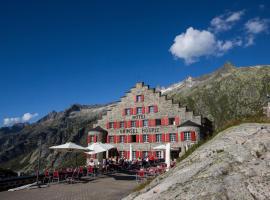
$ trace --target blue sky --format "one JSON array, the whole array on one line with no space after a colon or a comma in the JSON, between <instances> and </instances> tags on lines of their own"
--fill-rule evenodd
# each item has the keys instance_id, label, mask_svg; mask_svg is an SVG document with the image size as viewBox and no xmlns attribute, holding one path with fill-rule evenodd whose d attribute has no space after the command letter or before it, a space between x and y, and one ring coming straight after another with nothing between
<instances>
[{"instance_id":1,"label":"blue sky","mask_svg":"<svg viewBox=\"0 0 270 200\"><path fill-rule=\"evenodd\" d=\"M53 110L60 111L74 103L87 104L101 104L116 101L138 81L143 81L153 87L158 85L166 86L179 81L189 76L197 76L211 72L229 60L237 66L247 66L261 64L269 64L270 41L269 34L270 4L266 1L190 1L102 1L0 1L0 85L1 89L0 108L0 125L9 125L16 121L31 121L36 120Z\"/></svg>"}]
</instances>

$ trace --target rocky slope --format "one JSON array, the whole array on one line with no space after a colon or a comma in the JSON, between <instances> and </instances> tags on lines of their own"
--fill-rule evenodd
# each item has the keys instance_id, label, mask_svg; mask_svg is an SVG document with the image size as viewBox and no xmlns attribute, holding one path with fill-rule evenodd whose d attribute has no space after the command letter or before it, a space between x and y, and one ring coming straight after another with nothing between
<instances>
[{"instance_id":1,"label":"rocky slope","mask_svg":"<svg viewBox=\"0 0 270 200\"><path fill-rule=\"evenodd\" d=\"M245 117L262 115L262 109L267 100L266 96L270 93L270 65L247 67L236 67L229 63L226 63L225 65L214 72L210 74L196 78L191 78L191 77L184 81L161 90L165 94L174 99L174 101L179 102L181 105L186 106L197 114L205 116L214 121L215 128L223 127L229 121L237 119L241 119Z\"/></svg>"},{"instance_id":2,"label":"rocky slope","mask_svg":"<svg viewBox=\"0 0 270 200\"><path fill-rule=\"evenodd\" d=\"M179 199L183 200L194 199L243 199L247 200L252 199L270 199L270 124L242 124L242 125L230 128L220 133L213 139L196 150L187 158L179 163L175 168L154 180L150 185L142 191L129 195L125 200L134 199L138 200L141 199L145 200L149 199Z\"/></svg>"},{"instance_id":3,"label":"rocky slope","mask_svg":"<svg viewBox=\"0 0 270 200\"><path fill-rule=\"evenodd\" d=\"M74 104L69 108L62 112L52 112L35 123L34 124L21 126L16 125L12 127L0 129L0 161L1 167L10 168L16 170L31 171L37 166L38 148L38 141L42 138L42 148L41 163L42 167L53 165L61 165L66 163L59 162L62 160L71 161L75 155L60 153L62 154L52 152L48 148L51 146L64 143L68 141L73 141L79 144L86 146L86 133L88 129L92 127L93 123L103 114L109 109L112 104L100 106L101 105L89 106Z\"/></svg>"}]
</instances>

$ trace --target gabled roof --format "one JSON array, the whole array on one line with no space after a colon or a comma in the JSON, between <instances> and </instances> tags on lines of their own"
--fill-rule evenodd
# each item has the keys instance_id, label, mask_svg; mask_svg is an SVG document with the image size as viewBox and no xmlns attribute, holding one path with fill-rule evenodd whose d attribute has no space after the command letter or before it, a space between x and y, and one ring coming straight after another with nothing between
<instances>
[{"instance_id":1,"label":"gabled roof","mask_svg":"<svg viewBox=\"0 0 270 200\"><path fill-rule=\"evenodd\" d=\"M184 127L191 126L200 127L202 126L198 124L189 120L187 121L186 121L178 126L179 127Z\"/></svg>"},{"instance_id":2,"label":"gabled roof","mask_svg":"<svg viewBox=\"0 0 270 200\"><path fill-rule=\"evenodd\" d=\"M89 131L93 131L102 132L107 132L107 131L99 126L97 126L97 127L89 129Z\"/></svg>"}]
</instances>

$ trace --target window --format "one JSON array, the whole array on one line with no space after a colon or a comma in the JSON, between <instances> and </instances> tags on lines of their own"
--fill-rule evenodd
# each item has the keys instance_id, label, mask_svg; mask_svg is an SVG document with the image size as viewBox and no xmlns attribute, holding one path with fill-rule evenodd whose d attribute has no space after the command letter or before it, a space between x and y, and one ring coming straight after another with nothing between
<instances>
[{"instance_id":1,"label":"window","mask_svg":"<svg viewBox=\"0 0 270 200\"><path fill-rule=\"evenodd\" d=\"M124 151L119 151L119 155L122 159L124 156Z\"/></svg>"},{"instance_id":2,"label":"window","mask_svg":"<svg viewBox=\"0 0 270 200\"><path fill-rule=\"evenodd\" d=\"M137 114L142 114L142 107L137 107Z\"/></svg>"},{"instance_id":3,"label":"window","mask_svg":"<svg viewBox=\"0 0 270 200\"><path fill-rule=\"evenodd\" d=\"M125 141L125 137L126 136L122 135L120 137L120 143L124 143Z\"/></svg>"},{"instance_id":4,"label":"window","mask_svg":"<svg viewBox=\"0 0 270 200\"><path fill-rule=\"evenodd\" d=\"M132 151L132 160L135 160L136 158L136 151Z\"/></svg>"},{"instance_id":5,"label":"window","mask_svg":"<svg viewBox=\"0 0 270 200\"><path fill-rule=\"evenodd\" d=\"M156 151L156 156L158 159L162 159L162 152L160 151Z\"/></svg>"},{"instance_id":6,"label":"window","mask_svg":"<svg viewBox=\"0 0 270 200\"><path fill-rule=\"evenodd\" d=\"M114 123L112 122L109 123L109 128L113 128Z\"/></svg>"},{"instance_id":7,"label":"window","mask_svg":"<svg viewBox=\"0 0 270 200\"><path fill-rule=\"evenodd\" d=\"M120 124L120 128L124 128L125 123L123 122L125 121L121 121Z\"/></svg>"},{"instance_id":8,"label":"window","mask_svg":"<svg viewBox=\"0 0 270 200\"><path fill-rule=\"evenodd\" d=\"M136 121L131 121L131 127L136 127Z\"/></svg>"},{"instance_id":9,"label":"window","mask_svg":"<svg viewBox=\"0 0 270 200\"><path fill-rule=\"evenodd\" d=\"M131 115L131 108L127 108L126 110L125 108L125 115Z\"/></svg>"},{"instance_id":10,"label":"window","mask_svg":"<svg viewBox=\"0 0 270 200\"><path fill-rule=\"evenodd\" d=\"M137 95L136 98L136 102L142 102L142 95Z\"/></svg>"},{"instance_id":11,"label":"window","mask_svg":"<svg viewBox=\"0 0 270 200\"><path fill-rule=\"evenodd\" d=\"M110 143L114 143L114 136L109 136L109 141Z\"/></svg>"},{"instance_id":12,"label":"window","mask_svg":"<svg viewBox=\"0 0 270 200\"><path fill-rule=\"evenodd\" d=\"M175 118L169 118L169 125L175 125Z\"/></svg>"},{"instance_id":13,"label":"window","mask_svg":"<svg viewBox=\"0 0 270 200\"><path fill-rule=\"evenodd\" d=\"M90 142L95 142L94 139L94 135L92 135L88 136L90 137Z\"/></svg>"},{"instance_id":14,"label":"window","mask_svg":"<svg viewBox=\"0 0 270 200\"><path fill-rule=\"evenodd\" d=\"M162 135L160 134L156 134L156 142L159 143L162 141Z\"/></svg>"},{"instance_id":15,"label":"window","mask_svg":"<svg viewBox=\"0 0 270 200\"><path fill-rule=\"evenodd\" d=\"M143 127L148 127L148 120L143 120Z\"/></svg>"},{"instance_id":16,"label":"window","mask_svg":"<svg viewBox=\"0 0 270 200\"><path fill-rule=\"evenodd\" d=\"M160 126L161 124L161 119L155 119L155 124L156 126Z\"/></svg>"},{"instance_id":17,"label":"window","mask_svg":"<svg viewBox=\"0 0 270 200\"><path fill-rule=\"evenodd\" d=\"M170 133L169 136L170 142L176 142L176 133Z\"/></svg>"},{"instance_id":18,"label":"window","mask_svg":"<svg viewBox=\"0 0 270 200\"><path fill-rule=\"evenodd\" d=\"M131 135L131 142L134 143L136 142L136 135Z\"/></svg>"},{"instance_id":19,"label":"window","mask_svg":"<svg viewBox=\"0 0 270 200\"><path fill-rule=\"evenodd\" d=\"M143 142L149 142L149 136L146 134L144 134L143 137Z\"/></svg>"},{"instance_id":20,"label":"window","mask_svg":"<svg viewBox=\"0 0 270 200\"><path fill-rule=\"evenodd\" d=\"M190 132L184 132L184 140L191 140L191 136Z\"/></svg>"},{"instance_id":21,"label":"window","mask_svg":"<svg viewBox=\"0 0 270 200\"><path fill-rule=\"evenodd\" d=\"M149 157L148 156L148 151L143 151L142 154L143 158Z\"/></svg>"},{"instance_id":22,"label":"window","mask_svg":"<svg viewBox=\"0 0 270 200\"><path fill-rule=\"evenodd\" d=\"M154 113L155 109L154 110L154 106L149 106L149 113Z\"/></svg>"}]
</instances>

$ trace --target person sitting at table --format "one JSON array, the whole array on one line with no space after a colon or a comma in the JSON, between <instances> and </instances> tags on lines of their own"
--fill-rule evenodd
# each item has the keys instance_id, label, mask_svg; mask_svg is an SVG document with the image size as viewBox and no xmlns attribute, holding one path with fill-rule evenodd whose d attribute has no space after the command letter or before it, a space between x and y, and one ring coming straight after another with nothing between
<instances>
[{"instance_id":1,"label":"person sitting at table","mask_svg":"<svg viewBox=\"0 0 270 200\"><path fill-rule=\"evenodd\" d=\"M92 160L94 159L90 159L87 164L89 166L94 167L95 165L94 161Z\"/></svg>"}]
</instances>

